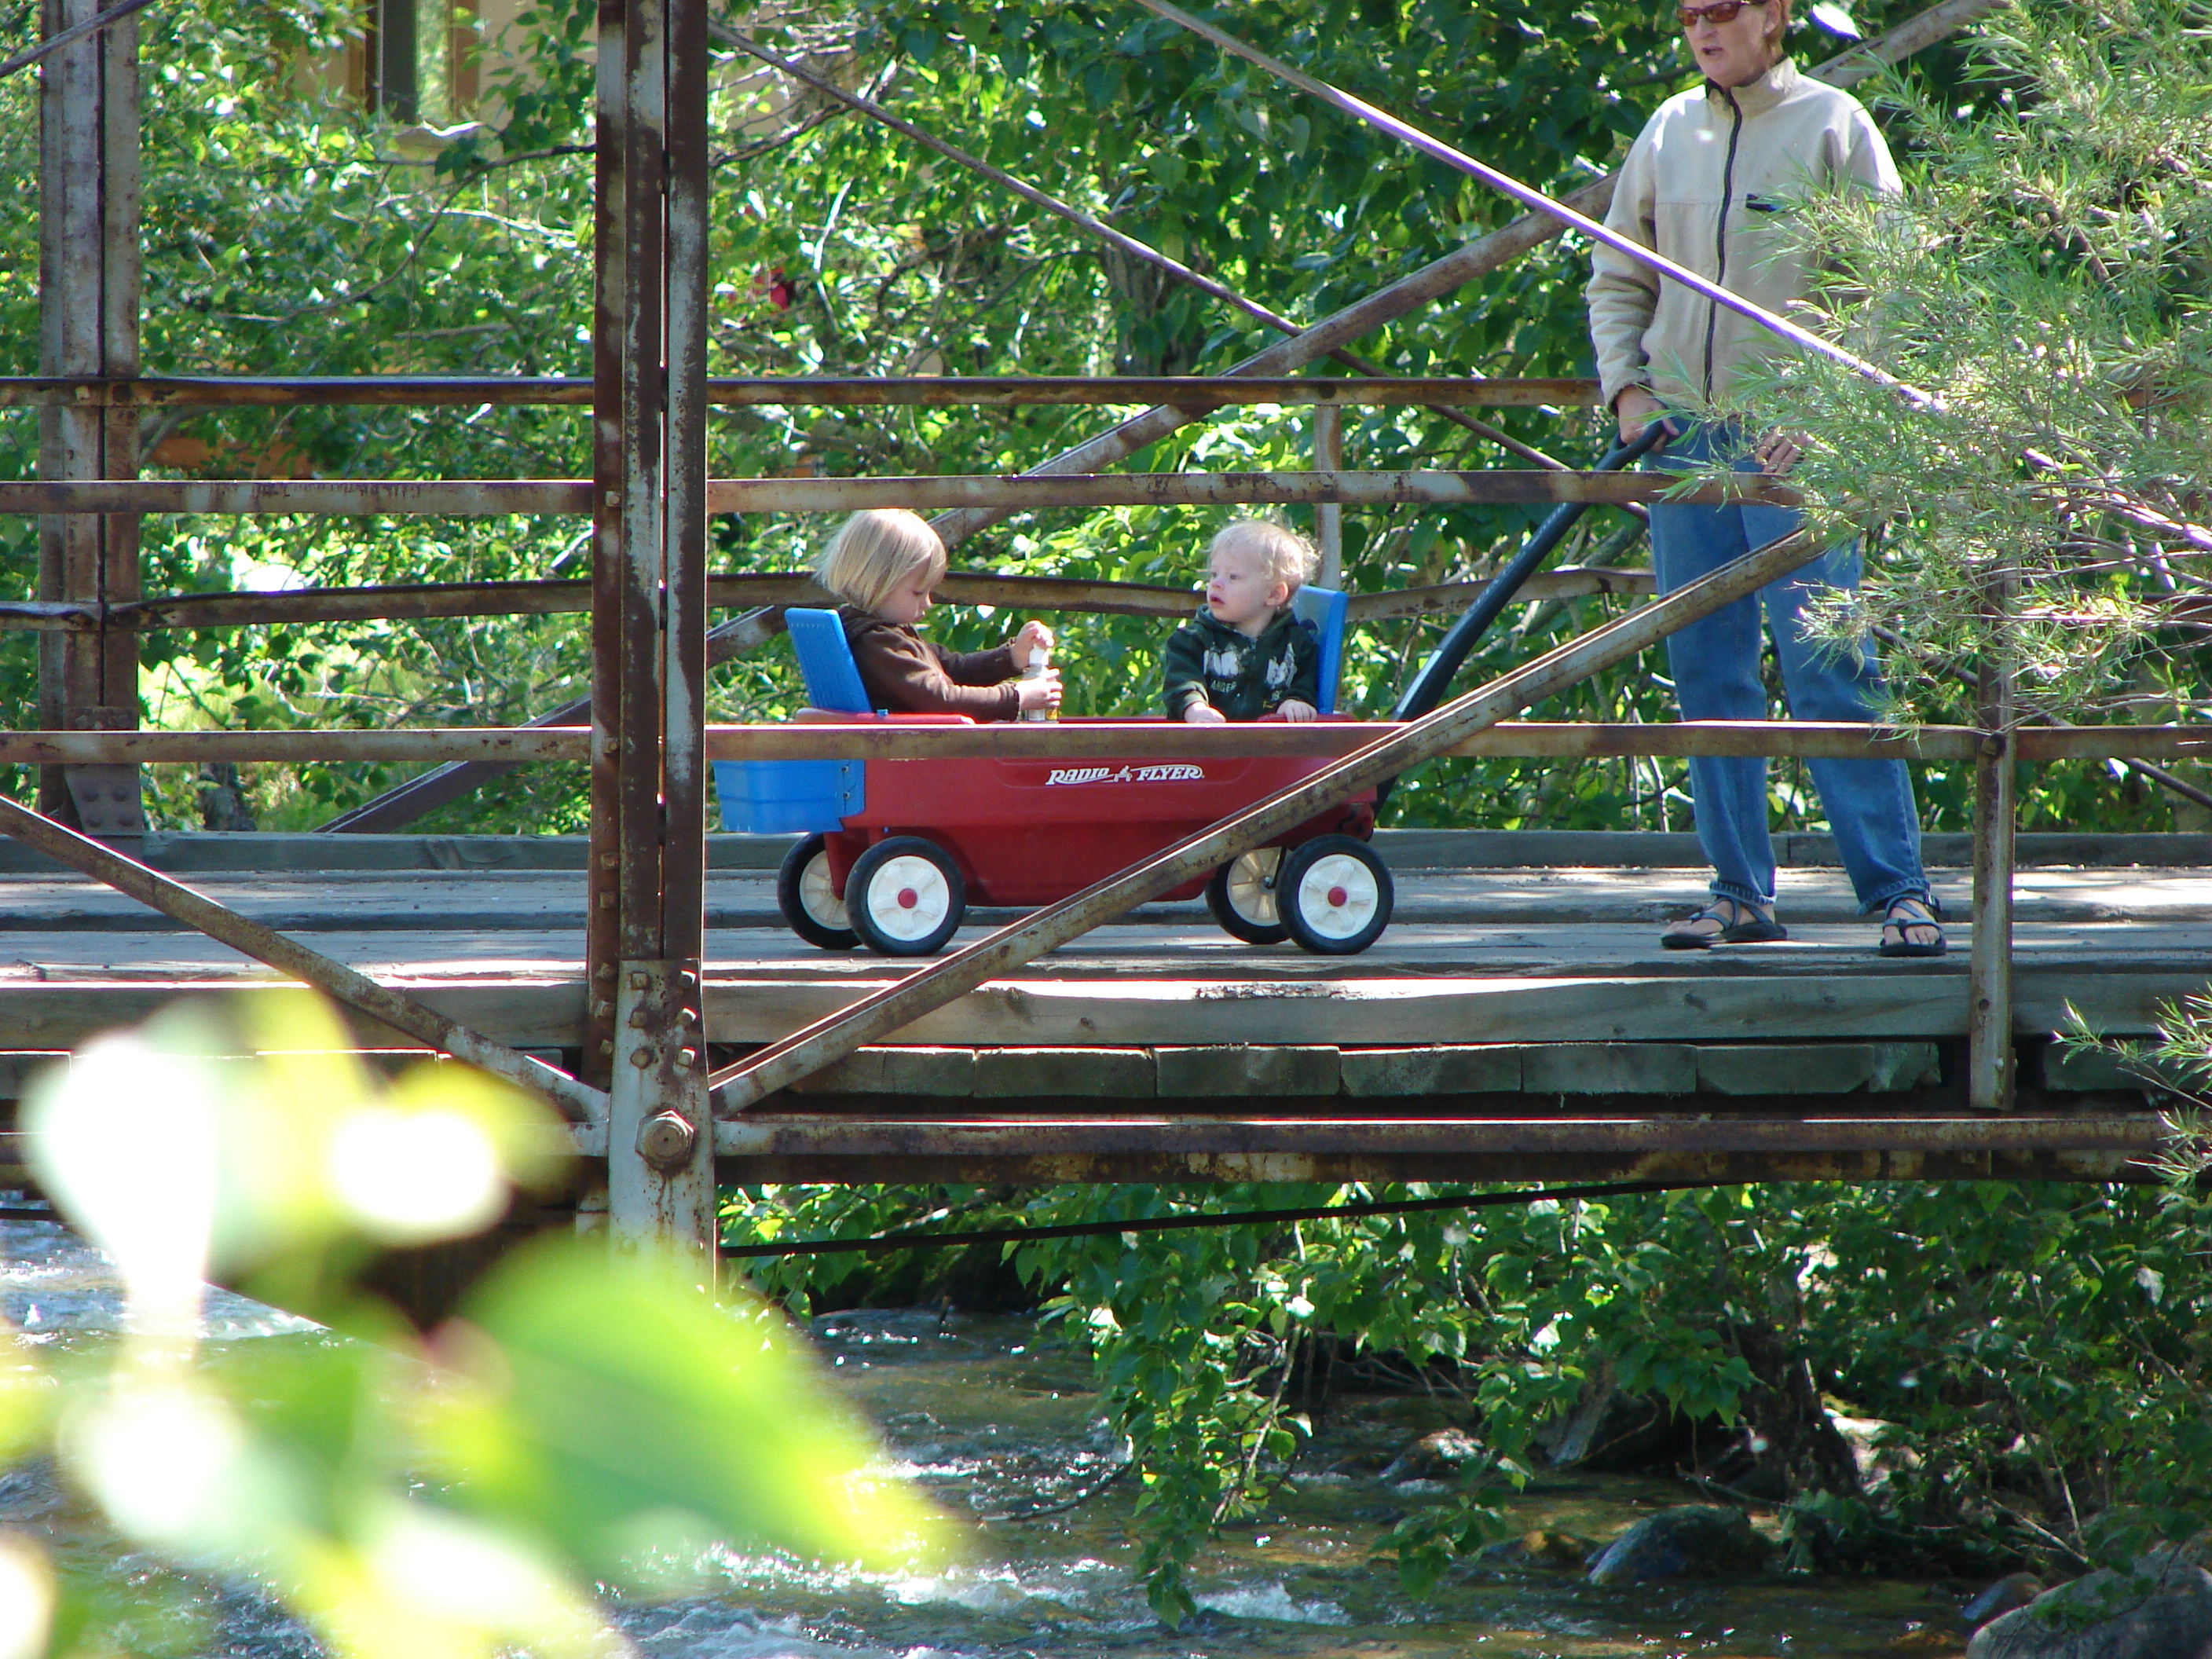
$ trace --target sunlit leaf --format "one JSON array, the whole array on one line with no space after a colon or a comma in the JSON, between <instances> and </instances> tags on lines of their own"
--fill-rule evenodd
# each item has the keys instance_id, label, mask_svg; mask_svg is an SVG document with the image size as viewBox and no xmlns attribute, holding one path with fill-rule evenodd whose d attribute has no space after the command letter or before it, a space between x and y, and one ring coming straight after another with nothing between
<instances>
[{"instance_id":1,"label":"sunlit leaf","mask_svg":"<svg viewBox=\"0 0 2212 1659\"><path fill-rule=\"evenodd\" d=\"M719 1309L686 1289L661 1264L580 1247L538 1246L508 1261L465 1310L467 1327L446 1348L465 1382L432 1402L425 1434L443 1468L471 1476L456 1499L522 1532L549 1536L586 1571L635 1584L653 1586L716 1540L779 1547L811 1556L888 1563L925 1544L931 1529L927 1511L898 1486L868 1468L873 1448L825 1398L807 1360L759 1310Z\"/></svg>"}]
</instances>

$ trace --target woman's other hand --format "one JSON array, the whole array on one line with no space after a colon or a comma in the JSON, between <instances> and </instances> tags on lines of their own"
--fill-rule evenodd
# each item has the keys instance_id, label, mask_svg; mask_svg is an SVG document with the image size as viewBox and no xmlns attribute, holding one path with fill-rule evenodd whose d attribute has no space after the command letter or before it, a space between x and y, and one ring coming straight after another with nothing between
<instances>
[{"instance_id":1,"label":"woman's other hand","mask_svg":"<svg viewBox=\"0 0 2212 1659\"><path fill-rule=\"evenodd\" d=\"M1203 702L1194 702L1187 706L1182 719L1187 723L1208 725L1226 723L1226 717L1210 704Z\"/></svg>"},{"instance_id":2,"label":"woman's other hand","mask_svg":"<svg viewBox=\"0 0 2212 1659\"><path fill-rule=\"evenodd\" d=\"M1802 456L1801 441L1797 434L1776 431L1763 438L1755 447L1753 453L1765 475L1779 477L1789 472Z\"/></svg>"},{"instance_id":3,"label":"woman's other hand","mask_svg":"<svg viewBox=\"0 0 2212 1659\"><path fill-rule=\"evenodd\" d=\"M1632 385L1621 392L1614 401L1621 443L1625 445L1634 443L1641 438L1650 422L1664 417L1665 407L1646 387ZM1662 435L1656 447L1663 449L1668 440Z\"/></svg>"},{"instance_id":4,"label":"woman's other hand","mask_svg":"<svg viewBox=\"0 0 2212 1659\"><path fill-rule=\"evenodd\" d=\"M1018 681L1018 708L1022 712L1055 711L1060 708L1062 698L1062 688L1059 670L1047 667L1038 678Z\"/></svg>"},{"instance_id":5,"label":"woman's other hand","mask_svg":"<svg viewBox=\"0 0 2212 1659\"><path fill-rule=\"evenodd\" d=\"M1032 620L1024 623L1013 638L1012 643L1016 662L1025 666L1029 655L1040 647L1048 654L1054 648L1056 642L1053 631L1040 621Z\"/></svg>"},{"instance_id":6,"label":"woman's other hand","mask_svg":"<svg viewBox=\"0 0 2212 1659\"><path fill-rule=\"evenodd\" d=\"M1289 699L1279 704L1276 711L1285 720L1294 722L1311 721L1318 719L1318 710L1314 706L1301 700Z\"/></svg>"}]
</instances>

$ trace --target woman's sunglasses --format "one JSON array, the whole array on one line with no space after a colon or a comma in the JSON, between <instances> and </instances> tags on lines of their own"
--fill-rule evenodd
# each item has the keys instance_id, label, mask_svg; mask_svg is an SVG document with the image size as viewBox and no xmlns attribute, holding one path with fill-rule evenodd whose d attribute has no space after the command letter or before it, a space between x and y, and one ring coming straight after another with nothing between
<instances>
[{"instance_id":1,"label":"woman's sunglasses","mask_svg":"<svg viewBox=\"0 0 2212 1659\"><path fill-rule=\"evenodd\" d=\"M1715 0L1712 4L1679 7L1677 14L1682 27L1686 29L1695 27L1700 21L1710 21L1717 25L1729 23L1738 15L1747 4L1762 4L1765 0Z\"/></svg>"}]
</instances>

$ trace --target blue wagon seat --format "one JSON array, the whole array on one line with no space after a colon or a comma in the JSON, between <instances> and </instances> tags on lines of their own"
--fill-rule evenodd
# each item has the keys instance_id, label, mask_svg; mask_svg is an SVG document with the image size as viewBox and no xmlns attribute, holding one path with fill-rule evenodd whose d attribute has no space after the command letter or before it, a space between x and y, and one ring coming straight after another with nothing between
<instances>
[{"instance_id":1,"label":"blue wagon seat","mask_svg":"<svg viewBox=\"0 0 2212 1659\"><path fill-rule=\"evenodd\" d=\"M1326 715L1336 713L1343 642L1348 611L1348 595L1339 590L1303 585L1292 599L1293 615L1314 626L1320 638L1319 694L1318 713Z\"/></svg>"},{"instance_id":2,"label":"blue wagon seat","mask_svg":"<svg viewBox=\"0 0 2212 1659\"><path fill-rule=\"evenodd\" d=\"M718 761L714 766L725 830L735 834L828 833L840 829L842 818L860 812L865 805L865 763L857 760ZM783 619L797 654L811 705L822 710L859 717L874 715L836 612L827 609L787 608Z\"/></svg>"}]
</instances>

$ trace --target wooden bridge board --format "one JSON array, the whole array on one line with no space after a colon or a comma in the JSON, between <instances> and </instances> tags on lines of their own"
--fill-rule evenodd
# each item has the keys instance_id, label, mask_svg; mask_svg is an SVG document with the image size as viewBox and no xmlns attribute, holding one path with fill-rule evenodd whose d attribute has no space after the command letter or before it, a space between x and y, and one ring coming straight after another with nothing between
<instances>
[{"instance_id":1,"label":"wooden bridge board","mask_svg":"<svg viewBox=\"0 0 2212 1659\"><path fill-rule=\"evenodd\" d=\"M1436 975L1337 979L1042 977L990 984L908 1028L902 1042L1021 1048L1225 1044L1376 1046L1513 1042L1866 1040L1958 1036L1966 1031L1966 979L1959 972L1467 976ZM0 1048L12 1050L71 1048L98 1031L140 1020L179 994L276 989L269 975L91 969L0 978ZM582 980L532 963L489 963L478 973L380 973L449 1016L519 1048L574 1048L581 1041ZM2056 1030L2069 1005L2112 1034L2149 1032L2161 1005L2204 988L2202 960L2188 969L2073 968L2018 976L2016 1030L2025 1037ZM717 1043L764 1043L837 1009L879 979L711 978L707 988L707 1025ZM406 1046L388 1031L371 1031L376 1046Z\"/></svg>"},{"instance_id":2,"label":"wooden bridge board","mask_svg":"<svg viewBox=\"0 0 2212 1659\"><path fill-rule=\"evenodd\" d=\"M426 870L416 872L217 872L190 878L195 889L264 923L287 931L424 933L562 931L582 928L586 896L582 872ZM1679 869L1525 868L1445 870L1414 867L1398 872L1396 915L1402 924L1504 925L1651 924L1693 907L1705 896L1702 872ZM2212 881L2201 872L2172 870L2043 868L2021 872L2014 895L2019 921L2051 925L2118 921L2212 924ZM17 933L181 931L120 893L74 874L0 874L0 949ZM707 889L709 928L781 930L771 872L732 871L714 873ZM1788 872L1782 892L1784 920L1802 927L1850 922L1859 913L1845 881L1832 869ZM1146 921L1194 923L1211 930L1195 902L1146 906L1136 915ZM1960 872L1937 871L1935 886L1952 912L1964 914L1968 895ZM1018 912L977 908L977 923L1011 921Z\"/></svg>"},{"instance_id":3,"label":"wooden bridge board","mask_svg":"<svg viewBox=\"0 0 2212 1659\"><path fill-rule=\"evenodd\" d=\"M1953 924L1954 954L1937 963L1888 963L1872 953L1875 933L1833 871L1785 871L1786 944L1678 953L1657 947L1656 916L1701 890L1693 870L1531 868L1407 872L1398 924L1365 956L1341 960L1231 941L1194 905L1150 907L915 1024L903 1042L1019 1048L1259 1044L1279 1048L1560 1042L1890 1042L1956 1036L1965 1030L1966 927ZM468 868L194 873L195 885L300 932L307 942L383 980L418 988L439 1008L518 1047L563 1048L580 1042L580 872ZM0 1051L68 1048L94 1031L138 1019L178 993L268 983L269 971L196 933L155 930L131 902L72 877L0 873ZM2203 987L2212 919L2212 872L2169 867L2090 867L2025 871L2017 936L2019 1030L2027 1036L2052 1031L2069 1002L2108 1030L2148 1031L2160 1003ZM708 936L708 1022L717 1042L767 1042L898 975L899 965L864 952L821 952L799 943L775 920L765 871L718 871L710 899L731 921Z\"/></svg>"}]
</instances>

